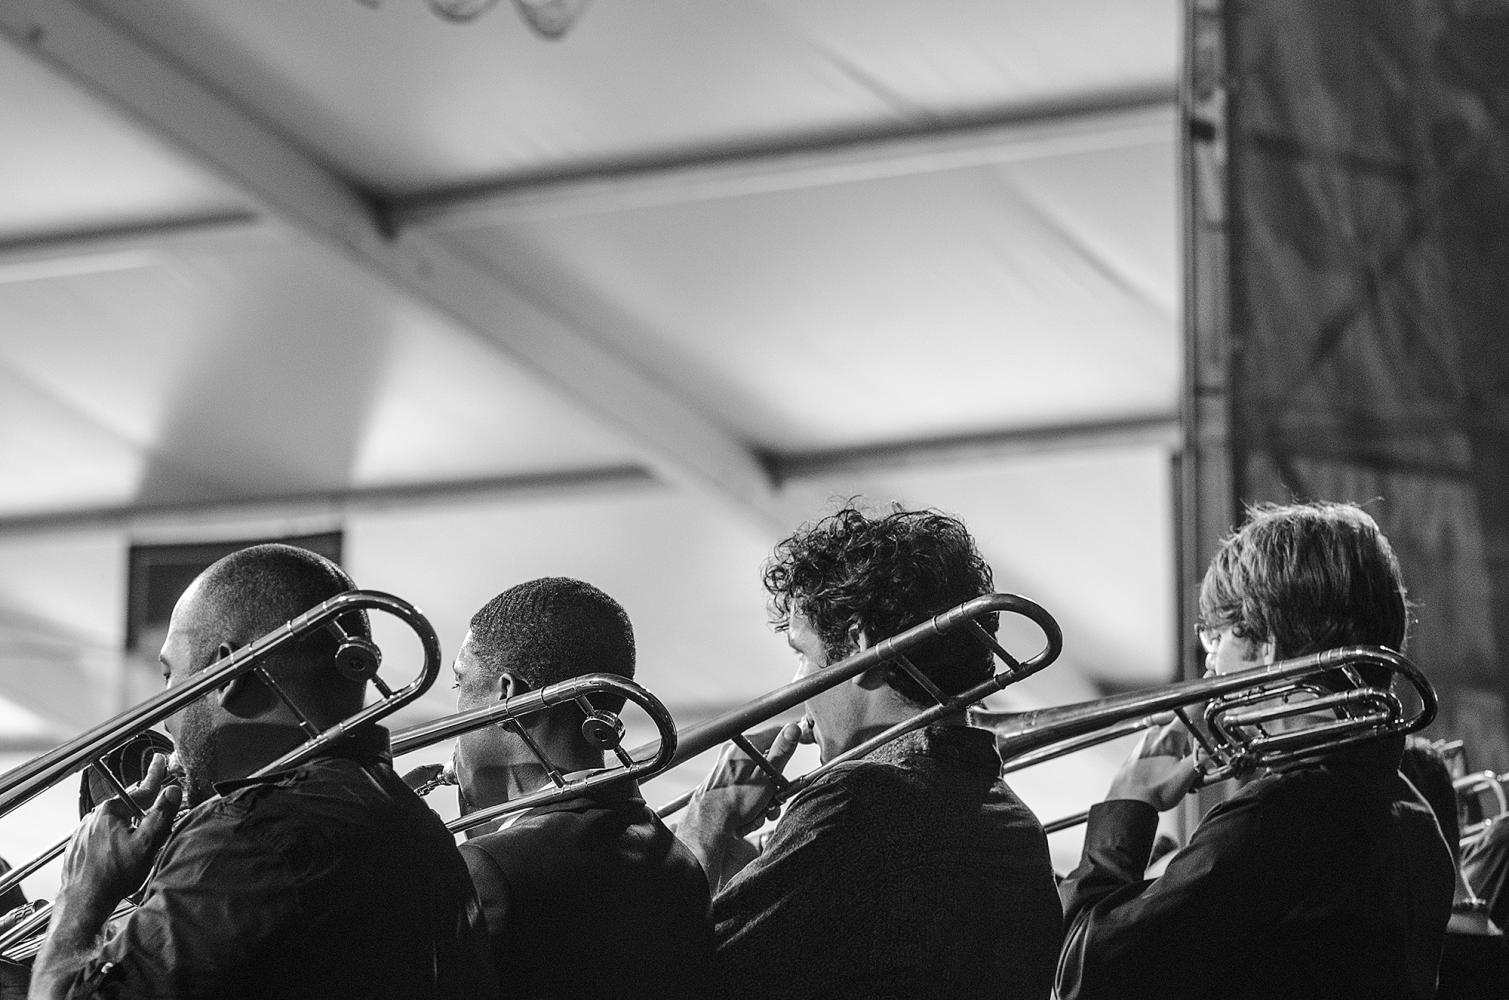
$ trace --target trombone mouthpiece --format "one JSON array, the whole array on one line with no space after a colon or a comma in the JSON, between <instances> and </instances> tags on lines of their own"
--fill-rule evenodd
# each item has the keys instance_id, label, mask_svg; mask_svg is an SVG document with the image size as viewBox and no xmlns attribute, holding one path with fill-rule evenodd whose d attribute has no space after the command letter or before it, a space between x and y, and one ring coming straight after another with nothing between
<instances>
[{"instance_id":1,"label":"trombone mouthpiece","mask_svg":"<svg viewBox=\"0 0 1509 1000\"><path fill-rule=\"evenodd\" d=\"M426 796L437 788L446 785L458 785L458 780L456 775L453 756L443 764L434 764L424 765L405 774L402 779L421 797Z\"/></svg>"}]
</instances>

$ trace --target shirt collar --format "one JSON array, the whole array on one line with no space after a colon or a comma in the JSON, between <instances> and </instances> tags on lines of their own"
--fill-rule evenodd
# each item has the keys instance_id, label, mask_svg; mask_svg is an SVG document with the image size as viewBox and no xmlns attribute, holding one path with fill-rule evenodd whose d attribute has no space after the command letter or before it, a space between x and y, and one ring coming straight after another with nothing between
<instances>
[{"instance_id":1,"label":"shirt collar","mask_svg":"<svg viewBox=\"0 0 1509 1000\"><path fill-rule=\"evenodd\" d=\"M1405 738L1403 734L1392 734L1370 739L1288 764L1278 765L1270 769L1273 773L1284 773L1301 768L1320 766L1359 768L1389 773L1398 769L1402 760Z\"/></svg>"},{"instance_id":2,"label":"shirt collar","mask_svg":"<svg viewBox=\"0 0 1509 1000\"><path fill-rule=\"evenodd\" d=\"M974 726L952 724L933 724L902 736L872 751L866 759L883 763L898 764L909 758L923 755L954 760L969 766L997 771L1001 764L996 748L994 735L988 731Z\"/></svg>"},{"instance_id":3,"label":"shirt collar","mask_svg":"<svg viewBox=\"0 0 1509 1000\"><path fill-rule=\"evenodd\" d=\"M360 764L391 764L392 758L389 733L385 726L371 725L346 735L324 748L312 758L291 766L249 777L218 782L213 786L217 794L223 795L240 788L279 781L319 760L333 758L348 759Z\"/></svg>"},{"instance_id":4,"label":"shirt collar","mask_svg":"<svg viewBox=\"0 0 1509 1000\"><path fill-rule=\"evenodd\" d=\"M509 814L497 825L496 830L504 830L517 823L525 816L542 815L557 812L582 810L596 806L613 806L644 802L636 781L626 780L589 790L583 793L552 802L545 803ZM563 775L563 779L568 781L591 773L590 770Z\"/></svg>"}]
</instances>

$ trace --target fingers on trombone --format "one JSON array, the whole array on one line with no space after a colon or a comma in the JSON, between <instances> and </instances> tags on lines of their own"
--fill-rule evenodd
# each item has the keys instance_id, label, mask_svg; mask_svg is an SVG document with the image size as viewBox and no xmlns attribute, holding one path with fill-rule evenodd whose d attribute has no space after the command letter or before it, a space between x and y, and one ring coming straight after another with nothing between
<instances>
[{"instance_id":1,"label":"fingers on trombone","mask_svg":"<svg viewBox=\"0 0 1509 1000\"><path fill-rule=\"evenodd\" d=\"M770 762L777 770L783 769L793 754L798 744L803 741L803 723L792 722L781 726L770 746L767 755Z\"/></svg>"},{"instance_id":2,"label":"fingers on trombone","mask_svg":"<svg viewBox=\"0 0 1509 1000\"><path fill-rule=\"evenodd\" d=\"M171 822L182 802L183 790L178 784L166 782L169 764L166 754L155 753L141 781L128 788L134 807L118 798L112 798L101 806L113 814L143 823L150 819L155 823L161 821L155 818L164 814L167 822Z\"/></svg>"},{"instance_id":3,"label":"fingers on trombone","mask_svg":"<svg viewBox=\"0 0 1509 1000\"><path fill-rule=\"evenodd\" d=\"M752 744L773 758L778 752L788 759L796 744L809 744L814 742L813 723L809 717L804 716L800 720L772 726L758 730L748 736Z\"/></svg>"},{"instance_id":4,"label":"fingers on trombone","mask_svg":"<svg viewBox=\"0 0 1509 1000\"><path fill-rule=\"evenodd\" d=\"M1182 760L1172 780L1175 796L1181 796L1187 794L1203 779L1203 773L1199 766L1195 754L1191 754Z\"/></svg>"},{"instance_id":5,"label":"fingers on trombone","mask_svg":"<svg viewBox=\"0 0 1509 1000\"><path fill-rule=\"evenodd\" d=\"M162 753L154 753L145 774L139 782L131 786L129 790L132 798L139 806L145 808L156 800L167 776L168 762L167 756Z\"/></svg>"},{"instance_id":6,"label":"fingers on trombone","mask_svg":"<svg viewBox=\"0 0 1509 1000\"><path fill-rule=\"evenodd\" d=\"M438 763L428 763L411 769L403 774L402 779L409 788L417 791L421 788L428 788L432 783L440 779L445 769L445 765Z\"/></svg>"},{"instance_id":7,"label":"fingers on trombone","mask_svg":"<svg viewBox=\"0 0 1509 1000\"><path fill-rule=\"evenodd\" d=\"M743 736L756 748L763 752L768 750L779 735L782 727L778 725L769 725L753 730Z\"/></svg>"},{"instance_id":8,"label":"fingers on trombone","mask_svg":"<svg viewBox=\"0 0 1509 1000\"><path fill-rule=\"evenodd\" d=\"M155 842L165 838L169 832L182 803L183 791L181 786L170 784L162 787L145 816L138 822L138 830L142 835Z\"/></svg>"},{"instance_id":9,"label":"fingers on trombone","mask_svg":"<svg viewBox=\"0 0 1509 1000\"><path fill-rule=\"evenodd\" d=\"M7 930L24 920L32 916L38 904L38 901L28 901L0 916L0 932Z\"/></svg>"},{"instance_id":10,"label":"fingers on trombone","mask_svg":"<svg viewBox=\"0 0 1509 1000\"><path fill-rule=\"evenodd\" d=\"M1141 758L1160 756L1187 757L1192 754L1192 741L1184 724L1176 719L1156 727L1145 730L1134 753L1134 757Z\"/></svg>"},{"instance_id":11,"label":"fingers on trombone","mask_svg":"<svg viewBox=\"0 0 1509 1000\"><path fill-rule=\"evenodd\" d=\"M721 788L744 786L765 788L781 784L780 774L801 738L801 727L797 722L764 728L745 735L737 735L724 748L717 763L706 775L699 790L703 795Z\"/></svg>"},{"instance_id":12,"label":"fingers on trombone","mask_svg":"<svg viewBox=\"0 0 1509 1000\"><path fill-rule=\"evenodd\" d=\"M102 804L98 810L117 821L127 825L134 831L133 839L139 839L154 843L165 838L182 805L183 789L175 784L169 784L154 790L155 794L145 805L134 808L117 797ZM138 788L133 787L133 797L138 796Z\"/></svg>"},{"instance_id":13,"label":"fingers on trombone","mask_svg":"<svg viewBox=\"0 0 1509 1000\"><path fill-rule=\"evenodd\" d=\"M1206 752L1203 748L1197 747L1191 760L1194 774L1190 789L1204 787L1211 779L1211 774L1221 763Z\"/></svg>"}]
</instances>

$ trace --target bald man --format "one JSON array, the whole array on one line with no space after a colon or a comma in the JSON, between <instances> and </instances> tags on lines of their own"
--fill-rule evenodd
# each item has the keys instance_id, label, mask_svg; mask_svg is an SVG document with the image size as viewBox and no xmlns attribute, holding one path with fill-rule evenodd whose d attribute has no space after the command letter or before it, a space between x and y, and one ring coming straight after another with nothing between
<instances>
[{"instance_id":1,"label":"bald man","mask_svg":"<svg viewBox=\"0 0 1509 1000\"><path fill-rule=\"evenodd\" d=\"M386 731L372 726L302 764L258 777L250 776L305 741L295 716L256 674L247 674L184 709L170 724L186 774L184 791L164 783L165 759L155 759L137 794L148 813L138 824L117 799L94 810L78 828L65 854L63 877L49 934L33 969L32 999L72 997L442 998L485 997L496 993L478 906L463 862L443 824L392 771ZM335 564L308 551L280 544L243 549L212 565L181 595L160 656L168 686L181 683L254 639L354 585ZM336 638L322 630L268 658L266 668L322 729L360 710L366 683L343 676L335 667ZM142 903L101 942L110 912L145 881ZM355 614L342 623L349 634L368 635L365 615ZM183 794L191 811L172 830Z\"/></svg>"}]
</instances>

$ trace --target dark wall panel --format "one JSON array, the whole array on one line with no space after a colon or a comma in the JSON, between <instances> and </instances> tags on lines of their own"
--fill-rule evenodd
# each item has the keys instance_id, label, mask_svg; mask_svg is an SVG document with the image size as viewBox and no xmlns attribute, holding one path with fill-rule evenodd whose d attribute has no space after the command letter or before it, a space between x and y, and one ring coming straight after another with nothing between
<instances>
[{"instance_id":1,"label":"dark wall panel","mask_svg":"<svg viewBox=\"0 0 1509 1000\"><path fill-rule=\"evenodd\" d=\"M1320 498L1364 501L1396 545L1418 613L1409 653L1438 683L1444 710L1431 735L1466 738L1472 766L1509 767L1506 714L1509 697L1509 344L1509 0L1345 0L1227 0L1226 18L1229 106L1233 454L1236 490L1243 501Z\"/></svg>"}]
</instances>

